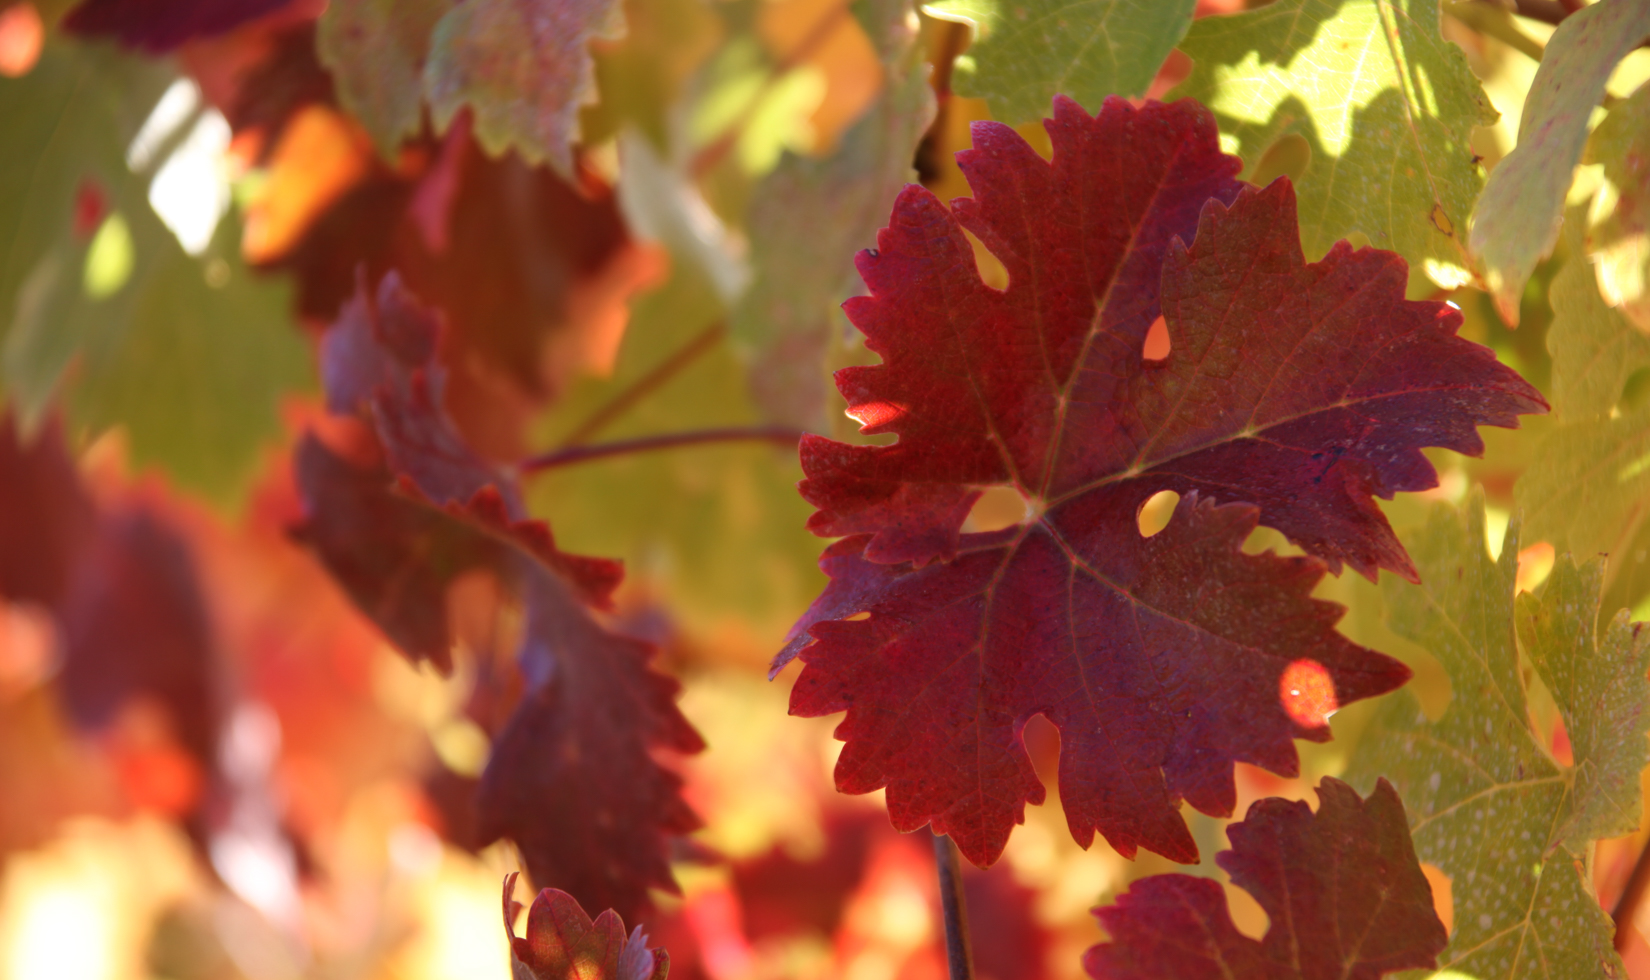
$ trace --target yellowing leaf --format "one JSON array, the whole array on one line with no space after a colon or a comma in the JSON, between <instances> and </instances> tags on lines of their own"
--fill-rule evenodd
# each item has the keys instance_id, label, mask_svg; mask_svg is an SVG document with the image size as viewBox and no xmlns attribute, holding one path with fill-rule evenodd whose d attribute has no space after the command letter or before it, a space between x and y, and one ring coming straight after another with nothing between
<instances>
[{"instance_id":1,"label":"yellowing leaf","mask_svg":"<svg viewBox=\"0 0 1650 980\"><path fill-rule=\"evenodd\" d=\"M976 26L976 42L959 62L954 83L961 94L988 99L997 119L1014 124L1047 116L1054 94L1067 94L1094 112L1107 95L1142 96L1162 64L1191 23L1196 0L1081 0L1075 4L1058 0L943 0L929 8L940 17L969 20Z\"/></svg>"},{"instance_id":2,"label":"yellowing leaf","mask_svg":"<svg viewBox=\"0 0 1650 980\"><path fill-rule=\"evenodd\" d=\"M461 109L468 107L474 114L474 136L488 153L497 156L512 148L531 164L550 163L565 175L571 173L571 144L577 138L579 106L594 99L594 65L586 46L593 38L615 38L623 32L622 10L615 0L470 0L452 7L436 25L424 74L424 86L436 127L444 132Z\"/></svg>"},{"instance_id":3,"label":"yellowing leaf","mask_svg":"<svg viewBox=\"0 0 1650 980\"><path fill-rule=\"evenodd\" d=\"M1267 151L1285 135L1303 138L1311 156L1296 182L1302 242L1308 260L1317 260L1336 241L1358 232L1376 247L1399 252L1411 264L1412 276L1429 261L1452 270L1465 268L1465 223L1483 179L1469 143L1473 127L1495 122L1496 113L1458 48L1441 36L1437 0L1280 0L1259 9L1228 17L1209 17L1194 22L1180 47L1197 63L1191 76L1171 94L1195 97L1213 109L1252 178Z\"/></svg>"},{"instance_id":4,"label":"yellowing leaf","mask_svg":"<svg viewBox=\"0 0 1650 980\"><path fill-rule=\"evenodd\" d=\"M316 49L320 60L332 74L340 103L362 122L382 154L391 158L403 139L417 134L421 113L421 78L435 24L452 5L444 0L332 0L317 20Z\"/></svg>"},{"instance_id":5,"label":"yellowing leaf","mask_svg":"<svg viewBox=\"0 0 1650 980\"><path fill-rule=\"evenodd\" d=\"M1612 306L1618 307L1641 332L1650 333L1650 84L1644 84L1628 99L1614 107L1590 137L1587 160L1602 165L1605 188L1594 201L1586 245L1593 257L1599 286Z\"/></svg>"},{"instance_id":6,"label":"yellowing leaf","mask_svg":"<svg viewBox=\"0 0 1650 980\"><path fill-rule=\"evenodd\" d=\"M1476 491L1464 513L1440 503L1424 529L1406 540L1422 578L1419 586L1388 579L1384 583L1393 631L1425 647L1449 673L1453 696L1442 718L1430 723L1408 691L1395 695L1367 730L1348 776L1355 786L1371 785L1382 775L1400 788L1418 857L1451 878L1454 931L1438 966L1483 980L1534 976L1576 978L1623 976L1625 971L1612 947L1613 925L1597 904L1587 860L1593 838L1630 831L1639 813L1638 771L1646 761L1645 727L1650 694L1645 678L1650 632L1621 615L1595 634L1604 560L1596 558L1578 569L1567 555L1559 557L1542 595L1518 598L1516 629L1571 732L1575 766L1562 766L1546 752L1546 739L1532 728L1514 635L1519 523L1510 523L1498 560L1485 547L1483 496Z\"/></svg>"},{"instance_id":7,"label":"yellowing leaf","mask_svg":"<svg viewBox=\"0 0 1650 980\"><path fill-rule=\"evenodd\" d=\"M1585 144L1590 116L1604 94L1606 83L1617 62L1650 34L1650 5L1638 0L1603 0L1566 17L1548 44L1524 106L1517 147L1495 168L1472 214L1471 244L1503 319L1517 325L1522 291L1539 260L1550 254L1558 238L1566 193Z\"/></svg>"}]
</instances>

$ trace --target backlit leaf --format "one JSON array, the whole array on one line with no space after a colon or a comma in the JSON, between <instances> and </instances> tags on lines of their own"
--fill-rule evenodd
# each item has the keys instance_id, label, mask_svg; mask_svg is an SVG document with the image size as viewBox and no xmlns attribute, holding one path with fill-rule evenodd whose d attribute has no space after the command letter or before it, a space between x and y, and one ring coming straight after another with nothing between
<instances>
[{"instance_id":1,"label":"backlit leaf","mask_svg":"<svg viewBox=\"0 0 1650 980\"><path fill-rule=\"evenodd\" d=\"M1484 266L1484 275L1504 320L1517 325L1523 288L1540 260L1551 253L1558 238L1566 193L1572 181L1572 170L1581 158L1591 114L1604 94L1606 83L1617 62L1650 34L1650 7L1638 0L1602 0L1565 17L1546 48L1523 108L1517 147L1494 169L1472 214L1471 248Z\"/></svg>"},{"instance_id":2,"label":"backlit leaf","mask_svg":"<svg viewBox=\"0 0 1650 980\"><path fill-rule=\"evenodd\" d=\"M574 897L556 889L544 888L529 907L524 937L515 936L514 923L522 906L511 897L518 874L510 873L504 883L504 922L511 949L513 973L517 980L665 980L669 970L669 956L666 950L647 947L647 936L639 924L626 940L622 919L612 910L603 911L593 922Z\"/></svg>"},{"instance_id":3,"label":"backlit leaf","mask_svg":"<svg viewBox=\"0 0 1650 980\"><path fill-rule=\"evenodd\" d=\"M1019 737L1031 714L1044 713L1062 732L1060 793L1074 837L1086 846L1096 829L1126 855L1140 845L1186 862L1197 853L1176 809L1182 799L1211 814L1229 814L1235 800L1230 765L1240 759L1293 775L1296 737L1327 740L1330 701L1304 697L1307 688L1332 689L1338 705L1394 689L1409 672L1334 632L1340 608L1307 597L1326 567L1415 573L1372 498L1436 484L1422 446L1481 452L1475 427L1546 409L1538 394L1484 349L1454 336L1461 318L1443 304L1404 301L1405 263L1393 254L1338 245L1317 265L1303 261L1289 182L1240 190L1207 111L1189 100L1135 110L1113 98L1096 119L1062 98L1047 126L1055 152L1048 163L1004 125L975 124L974 148L958 158L977 195L947 211L919 187L903 191L877 250L858 257L870 293L845 307L884 364L838 371L838 385L867 433L897 433L893 446L851 446L805 437L803 495L820 508L809 524L819 535L852 536L827 548L823 565L833 580L775 665L799 653L806 665L793 692L792 711L809 716L847 710L837 782L848 793L887 787L891 817L904 830L930 822L980 865L996 859L1026 804L1043 798ZM959 534L971 505L987 485L1011 485L1026 502L1027 521L996 533ZM1315 557L1248 556L1239 547L1258 522L1281 531ZM1136 515L1161 490L1183 495L1166 530L1142 538ZM979 280L966 227L1005 264L1009 285L1002 293ZM1161 309L1172 345L1166 357L1146 362L1142 345Z\"/></svg>"},{"instance_id":4,"label":"backlit leaf","mask_svg":"<svg viewBox=\"0 0 1650 980\"><path fill-rule=\"evenodd\" d=\"M586 46L592 39L618 37L623 31L622 9L615 0L470 0L452 6L436 26L424 75L424 86L437 129L446 130L462 107L473 111L476 139L494 157L512 149L531 165L549 163L565 175L572 172L571 145L578 136L578 108L594 99L594 66Z\"/></svg>"},{"instance_id":5,"label":"backlit leaf","mask_svg":"<svg viewBox=\"0 0 1650 980\"><path fill-rule=\"evenodd\" d=\"M1297 181L1302 245L1308 259L1321 257L1336 241L1361 232L1375 247L1398 252L1418 274L1428 259L1459 271L1469 267L1465 245L1466 220L1483 179L1469 142L1474 127L1491 123L1498 117L1459 49L1441 36L1437 0L1280 0L1257 10L1195 21L1180 46L1196 63L1192 76L1171 94L1199 99L1215 111L1223 132L1232 135L1249 174L1281 137L1303 138L1311 158Z\"/></svg>"},{"instance_id":6,"label":"backlit leaf","mask_svg":"<svg viewBox=\"0 0 1650 980\"><path fill-rule=\"evenodd\" d=\"M996 118L1013 124L1041 118L1058 92L1086 105L1097 105L1108 95L1141 97L1192 21L1196 0L1084 0L1078 3L1043 0L943 0L930 8L943 17L967 19L975 25L976 38L958 67L954 83L959 94L987 99Z\"/></svg>"},{"instance_id":7,"label":"backlit leaf","mask_svg":"<svg viewBox=\"0 0 1650 980\"><path fill-rule=\"evenodd\" d=\"M1602 165L1608 190L1600 194L1594 206L1587 235L1587 250L1593 255L1600 287L1641 332L1650 334L1650 84L1641 85L1632 96L1613 107L1589 139L1586 161Z\"/></svg>"},{"instance_id":8,"label":"backlit leaf","mask_svg":"<svg viewBox=\"0 0 1650 980\"><path fill-rule=\"evenodd\" d=\"M1384 775L1398 787L1406 802L1417 854L1451 878L1455 931L1439 965L1484 980L1531 976L1612 977L1624 975L1612 945L1613 925L1598 905L1586 860L1593 836L1627 833L1639 816L1637 773L1646 760L1645 730L1650 697L1645 678L1650 635L1622 614L1595 627L1604 559L1577 567L1562 554L1541 596L1513 597L1521 533L1516 521L1508 527L1498 560L1486 551L1482 494L1476 494L1464 513L1440 503L1412 542L1422 584L1385 583L1391 627L1429 651L1449 674L1452 697L1442 718L1430 722L1412 697L1402 694L1386 705L1365 734L1348 775L1356 786ZM1532 729L1514 636L1516 632L1571 729L1575 766L1562 766L1546 752L1546 737Z\"/></svg>"},{"instance_id":9,"label":"backlit leaf","mask_svg":"<svg viewBox=\"0 0 1650 980\"><path fill-rule=\"evenodd\" d=\"M317 24L316 44L321 59L336 81L340 102L368 129L381 153L391 158L403 139L416 134L420 128L422 103L421 81L432 32L439 18L453 6L445 0L339 0L328 4Z\"/></svg>"}]
</instances>

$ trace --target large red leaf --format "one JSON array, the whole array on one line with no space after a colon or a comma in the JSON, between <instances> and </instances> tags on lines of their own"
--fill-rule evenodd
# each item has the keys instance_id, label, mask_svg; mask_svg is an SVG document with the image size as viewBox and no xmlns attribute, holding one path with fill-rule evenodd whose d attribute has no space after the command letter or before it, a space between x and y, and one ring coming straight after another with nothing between
<instances>
[{"instance_id":1,"label":"large red leaf","mask_svg":"<svg viewBox=\"0 0 1650 980\"><path fill-rule=\"evenodd\" d=\"M677 682L648 668L650 645L610 633L591 616L588 606L604 607L622 572L617 562L563 554L544 523L526 518L514 480L474 455L439 406L443 371L433 361L439 342L440 316L410 295L392 272L373 290L363 281L322 344L322 373L331 410L373 422L371 445L354 460L309 436L299 451L297 476L307 518L301 532L357 603L409 657L447 669L451 632L445 608L448 589L461 574L478 569L490 572L517 593L527 615L518 662L528 687L497 739L476 796L477 845L506 835L517 842L537 883L566 889L584 903L633 917L647 907L649 887L673 889L665 837L694 830L698 820L680 797L680 780L652 757L656 749L695 753L703 742L674 705Z\"/></svg>"},{"instance_id":2,"label":"large red leaf","mask_svg":"<svg viewBox=\"0 0 1650 980\"><path fill-rule=\"evenodd\" d=\"M1257 941L1240 933L1231 921L1222 887L1212 879L1175 874L1137 880L1115 905L1095 911L1112 939L1087 951L1084 967L1097 980L1176 980L1219 976L1243 980L1373 980L1399 970L1434 967L1448 937L1434 910L1430 887L1418 863L1398 794L1382 779L1366 801L1338 779L1326 778L1318 789L1320 807L1315 815L1305 802L1266 798L1252 805L1245 820L1227 827L1233 849L1216 856L1235 884L1252 894L1271 919L1265 938Z\"/></svg>"},{"instance_id":3,"label":"large red leaf","mask_svg":"<svg viewBox=\"0 0 1650 980\"><path fill-rule=\"evenodd\" d=\"M1240 189L1207 110L1189 101L1134 109L1113 98L1095 119L1062 98L1047 126L1055 152L1047 163L1007 126L975 124L975 148L958 156L978 197L945 208L919 187L905 189L875 251L858 257L870 293L845 307L884 364L839 371L838 384L867 433L897 433L893 446L848 446L810 435L801 449L816 533L852 536L828 549L822 563L833 580L774 664L800 654L807 665L793 692L792 712L811 716L847 710L836 782L847 793L887 787L891 818L904 830L932 822L978 864L995 860L1027 803L1044 798L1019 737L1030 716L1044 713L1061 729L1060 789L1073 836L1086 846L1096 829L1125 855L1142 846L1185 862L1197 856L1177 804L1227 816L1234 805L1233 761L1296 773L1293 737L1327 740L1330 708L1400 686L1408 670L1337 635L1338 607L1308 597L1326 567L1415 573L1372 498L1436 484L1422 446L1481 452L1476 424L1516 425L1516 415L1546 409L1540 395L1481 347L1454 336L1461 317L1443 304L1405 301L1406 264L1394 254L1338 244L1321 263L1303 262L1290 183ZM986 485L1011 485L1026 498L1028 520L1001 533L960 534L971 505ZM1316 557L1245 555L1240 547L1257 522L1279 529ZM1163 489L1185 494L1167 530L1145 539L1136 526L1140 507ZM1009 271L1005 292L981 282L964 227L986 244ZM1173 347L1165 359L1145 361L1143 341L1161 310Z\"/></svg>"},{"instance_id":4,"label":"large red leaf","mask_svg":"<svg viewBox=\"0 0 1650 980\"><path fill-rule=\"evenodd\" d=\"M134 0L83 0L63 17L63 27L72 33L88 35L111 35L126 45L156 54L169 51L190 40L220 35L244 23L270 13L286 5L290 0Z\"/></svg>"}]
</instances>

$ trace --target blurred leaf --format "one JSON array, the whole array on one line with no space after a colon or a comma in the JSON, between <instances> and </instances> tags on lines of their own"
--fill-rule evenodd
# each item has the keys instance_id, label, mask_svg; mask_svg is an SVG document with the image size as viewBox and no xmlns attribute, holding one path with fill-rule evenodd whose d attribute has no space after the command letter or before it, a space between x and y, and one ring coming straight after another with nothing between
<instances>
[{"instance_id":1,"label":"blurred leaf","mask_svg":"<svg viewBox=\"0 0 1650 980\"><path fill-rule=\"evenodd\" d=\"M1650 697L1644 678L1650 635L1621 616L1594 637L1603 561L1597 558L1577 569L1567 555L1559 558L1543 596L1519 599L1517 631L1569 724L1576 766L1562 766L1547 753L1545 736L1532 729L1514 636L1514 595L1520 539L1517 521L1510 524L1497 561L1486 550L1482 493L1476 492L1464 512L1440 503L1425 530L1408 541L1421 576L1421 585L1384 581L1393 630L1427 648L1450 675L1453 697L1442 719L1431 724L1409 693L1396 694L1366 732L1347 777L1356 785L1371 786L1380 775L1394 782L1405 800L1417 854L1451 877L1455 933L1439 965L1485 980L1528 976L1530 950L1539 950L1547 976L1619 977L1624 971L1612 946L1613 924L1597 905L1586 860L1593 836L1626 833L1638 816L1637 773L1645 761L1645 713Z\"/></svg>"},{"instance_id":2,"label":"blurred leaf","mask_svg":"<svg viewBox=\"0 0 1650 980\"><path fill-rule=\"evenodd\" d=\"M684 83L716 49L725 31L721 14L704 0L627 0L623 11L628 30L622 41L595 45L594 53L600 103L587 109L582 120L586 143L599 143L623 129L626 123L636 125L661 153L671 145L669 118L678 105Z\"/></svg>"},{"instance_id":3,"label":"blurred leaf","mask_svg":"<svg viewBox=\"0 0 1650 980\"><path fill-rule=\"evenodd\" d=\"M514 148L529 165L548 163L565 176L572 173L571 145L577 137L579 107L594 99L594 65L585 45L594 38L617 38L623 31L622 10L614 0L470 0L452 7L437 23L424 73L424 86L436 127L444 132L462 107L473 111L476 139L494 157Z\"/></svg>"},{"instance_id":4,"label":"blurred leaf","mask_svg":"<svg viewBox=\"0 0 1650 980\"><path fill-rule=\"evenodd\" d=\"M333 75L341 104L364 124L382 155L391 160L403 139L417 134L421 124L422 93L420 84L434 28L442 15L452 7L450 0L335 0L325 8L317 24L316 45L321 61Z\"/></svg>"},{"instance_id":5,"label":"blurred leaf","mask_svg":"<svg viewBox=\"0 0 1650 980\"><path fill-rule=\"evenodd\" d=\"M965 18L975 25L976 37L967 54L960 58L954 82L958 94L988 99L995 118L1013 124L1048 116L1054 94L1068 95L1095 112L1107 95L1142 97L1172 48L1182 39L1192 21L1196 0L1083 0L1077 3L1046 0L944 0L929 7L931 12L949 19Z\"/></svg>"},{"instance_id":6,"label":"blurred leaf","mask_svg":"<svg viewBox=\"0 0 1650 980\"><path fill-rule=\"evenodd\" d=\"M166 52L192 39L220 35L242 24L285 6L291 0L84 0L63 17L62 26L67 32L86 35L111 35L126 45L152 53Z\"/></svg>"},{"instance_id":7,"label":"blurred leaf","mask_svg":"<svg viewBox=\"0 0 1650 980\"><path fill-rule=\"evenodd\" d=\"M1573 167L1580 161L1592 112L1604 94L1607 80L1618 62L1650 34L1650 6L1639 0L1602 0L1565 18L1548 44L1523 109L1517 147L1494 169L1472 214L1470 241L1501 314L1510 324L1517 324L1524 285L1540 260L1550 254L1558 238L1566 193L1571 185Z\"/></svg>"},{"instance_id":8,"label":"blurred leaf","mask_svg":"<svg viewBox=\"0 0 1650 980\"><path fill-rule=\"evenodd\" d=\"M288 321L288 291L277 283L253 280L238 256L238 225L230 218L220 221L213 241L199 258L187 255L147 202L147 174L128 170L126 146L171 77L168 70L97 47L50 44L33 72L19 80L0 80L0 117L11 136L0 150L0 234L12 243L0 271L0 323L5 323L0 374L29 426L60 388L66 388L70 423L95 430L125 426L134 463L158 463L181 483L223 501L233 499L248 480L259 448L277 434L276 403L280 393L307 385L309 374L306 346Z\"/></svg>"},{"instance_id":9,"label":"blurred leaf","mask_svg":"<svg viewBox=\"0 0 1650 980\"><path fill-rule=\"evenodd\" d=\"M779 637L824 581L816 567L817 541L805 529L808 507L794 492L801 473L794 453L765 445L738 443L627 455L547 471L534 477L529 496L535 511L551 516L565 545L573 550L622 556L634 580L658 590L672 612L694 630L707 631L738 621L758 636ZM552 431L565 433L714 323L722 311L710 282L687 262L679 261L668 284L637 302L616 372L610 380L580 384L558 410ZM616 439L703 428L749 424L759 420L746 394L744 367L725 343L717 345L637 404L600 437Z\"/></svg>"},{"instance_id":10,"label":"blurred leaf","mask_svg":"<svg viewBox=\"0 0 1650 980\"><path fill-rule=\"evenodd\" d=\"M1650 83L1646 83L1629 98L1613 107L1588 140L1587 162L1602 164L1607 187L1595 200L1589 223L1587 250L1592 255L1600 287L1607 291L1611 306L1618 306L1641 332L1650 334Z\"/></svg>"},{"instance_id":11,"label":"blurred leaf","mask_svg":"<svg viewBox=\"0 0 1650 980\"><path fill-rule=\"evenodd\" d=\"M820 432L829 431L825 413L829 398L825 362L832 329L842 329L834 308L860 288L852 263L858 250L875 246L877 229L886 223L899 188L913 181L912 163L916 148L933 117L933 100L916 39L906 25L907 4L901 0L878 0L867 5L873 33L881 40L887 83L871 111L848 131L836 152L823 160L790 154L755 187L748 224L756 280L731 317L733 337L751 350L750 384L757 403L767 418Z\"/></svg>"},{"instance_id":12,"label":"blurred leaf","mask_svg":"<svg viewBox=\"0 0 1650 980\"><path fill-rule=\"evenodd\" d=\"M1396 251L1410 263L1412 282L1428 260L1450 268L1439 276L1465 278L1465 221L1483 180L1469 143L1473 128L1498 118L1460 50L1440 35L1437 0L1280 0L1247 13L1195 20L1180 48L1197 63L1191 76L1171 95L1197 98L1213 109L1253 177L1270 149L1287 135L1303 138L1311 156L1295 184L1300 204L1302 245L1309 260L1319 259L1335 241L1362 233L1374 247Z\"/></svg>"},{"instance_id":13,"label":"blurred leaf","mask_svg":"<svg viewBox=\"0 0 1650 980\"><path fill-rule=\"evenodd\" d=\"M1634 379L1650 369L1650 338L1636 330L1618 310L1611 309L1600 295L1592 267L1579 247L1585 223L1581 207L1571 210L1566 235L1570 255L1552 282L1550 294L1554 317L1547 339L1553 360L1554 427L1533 447L1529 466L1514 488L1531 539L1549 541L1560 551L1583 555L1606 553L1616 559L1609 571L1611 577L1636 564L1627 562L1637 549L1629 545L1644 529L1650 490L1650 405L1632 391ZM1633 585L1626 594L1611 590L1611 604L1635 602L1643 593Z\"/></svg>"}]
</instances>

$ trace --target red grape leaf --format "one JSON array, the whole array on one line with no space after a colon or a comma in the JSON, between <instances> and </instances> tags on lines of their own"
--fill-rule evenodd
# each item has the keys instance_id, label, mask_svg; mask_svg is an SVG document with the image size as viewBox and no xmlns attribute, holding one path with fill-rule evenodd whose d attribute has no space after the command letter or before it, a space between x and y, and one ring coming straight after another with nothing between
<instances>
[{"instance_id":1,"label":"red grape leaf","mask_svg":"<svg viewBox=\"0 0 1650 980\"><path fill-rule=\"evenodd\" d=\"M680 797L680 780L653 758L654 749L699 752L703 742L674 705L677 682L649 669L650 645L607 632L585 607L604 607L622 574L618 562L568 555L558 550L547 524L526 518L516 483L474 454L440 408L441 368L432 361L440 341L440 316L408 293L393 272L372 289L363 281L322 344L322 372L330 408L375 422L377 459L347 460L311 434L299 449L298 480L307 518L301 531L353 598L410 657L450 669L451 629L444 606L449 585L467 570L491 571L518 595L528 619L518 660L528 689L499 734L475 798L479 845L505 835L517 842L536 881L566 889L587 904L634 916L648 905L648 887L673 888L664 835L688 833L699 822Z\"/></svg>"},{"instance_id":2,"label":"red grape leaf","mask_svg":"<svg viewBox=\"0 0 1650 980\"><path fill-rule=\"evenodd\" d=\"M518 874L512 873L505 878L503 897L503 915L512 958L512 971L516 980L665 980L670 969L667 950L648 948L646 935L639 924L626 940L622 918L610 908L592 921L576 899L565 892L549 888L543 889L530 906L524 936L516 937L513 926L522 906L511 897Z\"/></svg>"},{"instance_id":3,"label":"red grape leaf","mask_svg":"<svg viewBox=\"0 0 1650 980\"><path fill-rule=\"evenodd\" d=\"M1448 937L1434 910L1430 886L1418 864L1398 793L1383 778L1365 801L1346 783L1326 777L1318 789L1320 807L1315 815L1305 802L1269 798L1254 803L1245 819L1226 828L1234 848L1216 857L1234 883L1254 896L1271 920L1264 940L1251 939L1234 928L1221 885L1212 879L1170 873L1137 880L1116 904L1095 911L1112 940L1089 949L1083 963L1095 980L1171 980L1219 976L1248 980L1372 980L1399 970L1434 967Z\"/></svg>"},{"instance_id":4,"label":"red grape leaf","mask_svg":"<svg viewBox=\"0 0 1650 980\"><path fill-rule=\"evenodd\" d=\"M112 35L125 45L158 54L171 50L192 39L220 35L242 24L285 6L288 0L104 0L85 0L65 15L61 25L71 33L86 35Z\"/></svg>"},{"instance_id":5,"label":"red grape leaf","mask_svg":"<svg viewBox=\"0 0 1650 980\"><path fill-rule=\"evenodd\" d=\"M849 446L811 435L803 440L804 496L819 508L810 525L820 535L854 535L827 550L822 563L833 580L774 663L804 659L791 710L810 717L846 710L836 784L847 793L887 787L890 816L904 830L931 822L978 865L996 860L1027 803L1044 798L1019 736L1028 718L1041 712L1063 732L1059 783L1072 835L1086 847L1097 829L1125 856L1142 846L1185 862L1198 853L1176 809L1182 799L1211 814L1229 815L1236 800L1231 765L1240 760L1293 776L1298 764L1292 737L1327 740L1330 709L1402 685L1406 668L1335 633L1340 608L1309 598L1326 566L1415 573L1372 498L1436 485L1422 446L1481 452L1476 424L1516 425L1516 415L1546 409L1540 395L1486 349L1454 336L1462 318L1443 304L1405 301L1406 265L1396 254L1338 244L1320 264L1303 262L1290 183L1240 191L1208 110L1190 101L1134 109L1113 98L1095 119L1062 97L1048 123L1054 157L1046 163L1009 127L980 122L959 161L978 196L947 209L919 187L904 190L876 250L857 259L870 293L845 305L883 365L840 370L836 381L867 433L898 433L893 446ZM1028 521L998 533L960 535L962 523L983 487L1008 483L1026 497ZM1245 555L1239 548L1258 522L1281 530L1315 557ZM1156 491L1184 494L1167 530L1143 539L1136 514ZM1009 286L999 293L979 280L965 226L1008 268ZM1143 339L1161 309L1173 347L1165 359L1143 361Z\"/></svg>"}]
</instances>

